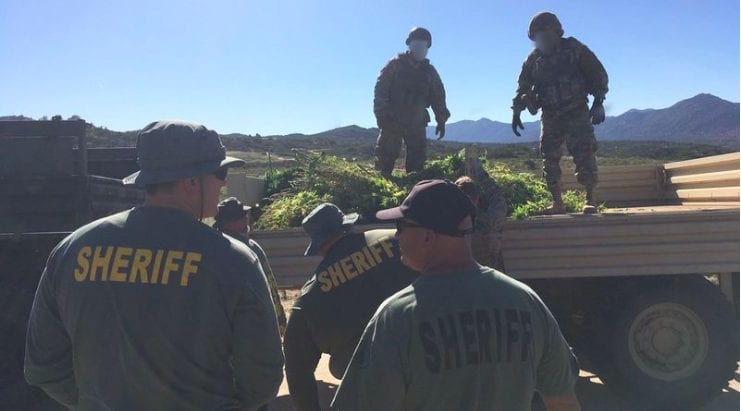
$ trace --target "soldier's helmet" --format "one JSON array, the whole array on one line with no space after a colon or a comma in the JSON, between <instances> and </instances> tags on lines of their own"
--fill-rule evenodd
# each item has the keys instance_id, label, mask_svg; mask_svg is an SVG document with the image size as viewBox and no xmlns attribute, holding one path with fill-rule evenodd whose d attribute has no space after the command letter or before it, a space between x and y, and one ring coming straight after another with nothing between
<instances>
[{"instance_id":1,"label":"soldier's helmet","mask_svg":"<svg viewBox=\"0 0 741 411\"><path fill-rule=\"evenodd\" d=\"M428 43L428 47L431 47L432 43L432 38L431 34L427 29L420 27L414 27L410 31L406 40L407 46L413 40L426 40Z\"/></svg>"},{"instance_id":2,"label":"soldier's helmet","mask_svg":"<svg viewBox=\"0 0 741 411\"><path fill-rule=\"evenodd\" d=\"M555 30L559 36L563 36L564 32L561 23L555 14L548 12L542 12L537 14L531 19L528 30L528 35L529 39L534 41L535 37L535 33L540 31Z\"/></svg>"}]
</instances>

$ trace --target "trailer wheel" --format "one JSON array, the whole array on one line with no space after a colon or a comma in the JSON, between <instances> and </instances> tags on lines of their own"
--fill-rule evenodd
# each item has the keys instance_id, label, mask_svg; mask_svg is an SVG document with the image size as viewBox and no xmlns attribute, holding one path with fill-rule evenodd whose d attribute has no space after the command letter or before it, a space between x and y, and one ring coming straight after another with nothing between
<instances>
[{"instance_id":1,"label":"trailer wheel","mask_svg":"<svg viewBox=\"0 0 741 411\"><path fill-rule=\"evenodd\" d=\"M673 280L660 280L647 283L639 281L629 294L624 308L616 311L614 326L608 348L609 366L601 368L600 376L609 387L635 404L651 409L680 409L698 406L717 396L732 377L737 367L738 327L734 319L734 309L717 287L701 277L690 277Z\"/></svg>"}]
</instances>

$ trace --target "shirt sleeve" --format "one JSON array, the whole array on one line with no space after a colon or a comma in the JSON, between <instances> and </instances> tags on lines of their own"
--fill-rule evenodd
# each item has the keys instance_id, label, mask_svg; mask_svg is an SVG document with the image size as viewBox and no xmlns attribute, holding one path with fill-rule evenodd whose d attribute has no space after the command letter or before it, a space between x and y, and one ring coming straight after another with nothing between
<instances>
[{"instance_id":1,"label":"shirt sleeve","mask_svg":"<svg viewBox=\"0 0 741 411\"><path fill-rule=\"evenodd\" d=\"M431 107L435 115L436 122L439 124L445 123L451 115L446 105L446 94L444 85L437 70L432 66L430 66L432 78L431 91Z\"/></svg>"},{"instance_id":2,"label":"shirt sleeve","mask_svg":"<svg viewBox=\"0 0 741 411\"><path fill-rule=\"evenodd\" d=\"M513 99L513 109L521 111L526 108L525 104L521 101L520 96L523 94L531 94L533 90L533 81L531 77L532 68L535 58L532 52L523 63L518 79L518 86L516 92L516 94Z\"/></svg>"},{"instance_id":3,"label":"shirt sleeve","mask_svg":"<svg viewBox=\"0 0 741 411\"><path fill-rule=\"evenodd\" d=\"M262 248L255 242L255 251L258 257L266 278L272 299L278 323L281 327L285 327L287 322L285 312L281 303L280 297L276 280L266 254Z\"/></svg>"},{"instance_id":4,"label":"shirt sleeve","mask_svg":"<svg viewBox=\"0 0 741 411\"><path fill-rule=\"evenodd\" d=\"M596 100L603 100L608 91L608 75L603 65L593 52L586 45L581 45L581 50L578 62L580 69L586 78L587 80L587 91L594 96Z\"/></svg>"},{"instance_id":5,"label":"shirt sleeve","mask_svg":"<svg viewBox=\"0 0 741 411\"><path fill-rule=\"evenodd\" d=\"M390 320L388 311L381 308L368 324L355 351L332 403L332 410L347 411L380 410L391 411L400 410L405 396L405 382L404 359L401 354L401 345L396 339L392 332L394 328Z\"/></svg>"},{"instance_id":6,"label":"shirt sleeve","mask_svg":"<svg viewBox=\"0 0 741 411\"><path fill-rule=\"evenodd\" d=\"M248 272L244 289L236 304L233 323L233 364L237 394L244 407L251 409L267 403L274 398L282 381L284 359L274 309L264 277L259 267L255 264Z\"/></svg>"},{"instance_id":7,"label":"shirt sleeve","mask_svg":"<svg viewBox=\"0 0 741 411\"><path fill-rule=\"evenodd\" d=\"M314 373L321 356L321 352L314 341L307 321L303 312L299 307L295 307L292 311L286 330L284 345L286 360L286 377L292 402L297 411L321 411Z\"/></svg>"},{"instance_id":8,"label":"shirt sleeve","mask_svg":"<svg viewBox=\"0 0 741 411\"><path fill-rule=\"evenodd\" d=\"M31 385L38 386L55 400L69 407L76 405L78 400L78 391L74 376L72 344L62 322L54 291L54 280L57 261L56 255L58 248L54 249L43 272L36 292L29 319L27 333L24 366L24 375L27 382Z\"/></svg>"},{"instance_id":9,"label":"shirt sleeve","mask_svg":"<svg viewBox=\"0 0 741 411\"><path fill-rule=\"evenodd\" d=\"M395 59L388 62L381 71L377 79L374 90L374 111L376 118L391 115L391 89L393 81L393 77L396 70L397 61Z\"/></svg>"},{"instance_id":10,"label":"shirt sleeve","mask_svg":"<svg viewBox=\"0 0 741 411\"><path fill-rule=\"evenodd\" d=\"M543 354L537 367L536 380L536 388L543 396L556 396L568 394L572 391L578 377L579 369L576 357L561 332L558 323L550 311L540 298L536 297L545 316L545 326Z\"/></svg>"}]
</instances>

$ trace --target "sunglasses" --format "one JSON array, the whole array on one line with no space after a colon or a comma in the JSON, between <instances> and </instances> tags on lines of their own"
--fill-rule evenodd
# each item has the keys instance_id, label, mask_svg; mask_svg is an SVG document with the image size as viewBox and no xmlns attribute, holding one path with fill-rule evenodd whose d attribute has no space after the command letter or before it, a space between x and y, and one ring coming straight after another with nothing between
<instances>
[{"instance_id":1,"label":"sunglasses","mask_svg":"<svg viewBox=\"0 0 741 411\"><path fill-rule=\"evenodd\" d=\"M228 169L227 167L223 167L221 168L220 168L215 172L213 174L216 178L222 181L226 181L226 178L228 173Z\"/></svg>"},{"instance_id":2,"label":"sunglasses","mask_svg":"<svg viewBox=\"0 0 741 411\"><path fill-rule=\"evenodd\" d=\"M424 228L422 225L414 223L408 220L404 220L400 219L395 221L396 223L396 228L398 232L402 232L404 228Z\"/></svg>"}]
</instances>

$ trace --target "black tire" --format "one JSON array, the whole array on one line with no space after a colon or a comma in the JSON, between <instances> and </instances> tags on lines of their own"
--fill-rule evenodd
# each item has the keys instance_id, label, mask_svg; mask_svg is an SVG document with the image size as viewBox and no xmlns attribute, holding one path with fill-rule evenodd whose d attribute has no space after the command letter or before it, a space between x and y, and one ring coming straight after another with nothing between
<instances>
[{"instance_id":1,"label":"black tire","mask_svg":"<svg viewBox=\"0 0 741 411\"><path fill-rule=\"evenodd\" d=\"M688 276L672 279L659 279L643 282L637 279L635 287L625 294L624 305L614 311L611 338L606 347L606 361L600 368L600 377L611 390L643 409L689 409L703 404L720 394L736 371L738 358L738 330L733 307L716 286L699 276Z\"/></svg>"}]
</instances>

